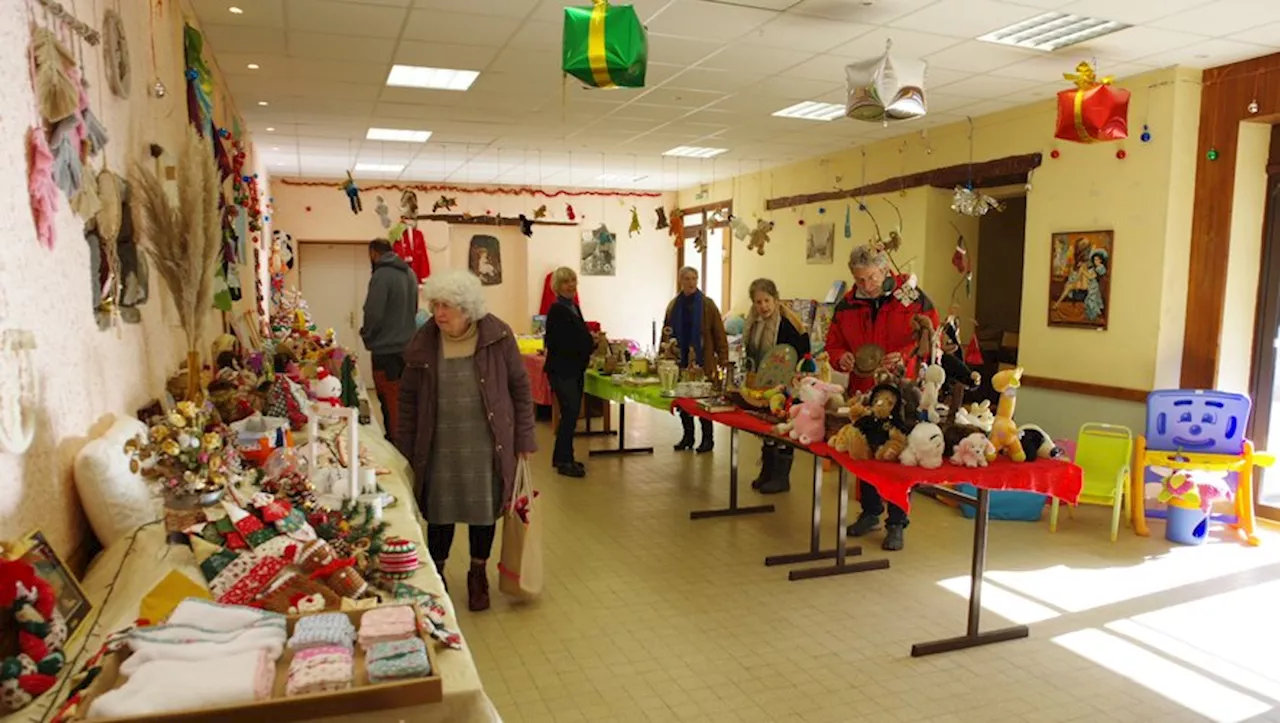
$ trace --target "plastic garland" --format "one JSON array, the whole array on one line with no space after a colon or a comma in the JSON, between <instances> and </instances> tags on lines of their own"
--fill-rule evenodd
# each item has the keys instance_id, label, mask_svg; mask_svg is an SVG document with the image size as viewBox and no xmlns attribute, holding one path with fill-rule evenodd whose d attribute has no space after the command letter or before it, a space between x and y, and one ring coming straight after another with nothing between
<instances>
[{"instance_id":1,"label":"plastic garland","mask_svg":"<svg viewBox=\"0 0 1280 723\"><path fill-rule=\"evenodd\" d=\"M361 191L391 190L395 191L410 190L428 193L443 192L468 193L488 195L559 197L615 197L658 198L663 194L656 192L588 190L578 191L557 190L549 191L533 187L471 187L429 184L375 184L361 187ZM319 187L341 189L346 182L312 181L305 181L281 178L275 181L284 185L308 187Z\"/></svg>"},{"instance_id":2,"label":"plastic garland","mask_svg":"<svg viewBox=\"0 0 1280 723\"><path fill-rule=\"evenodd\" d=\"M62 649L67 637L67 626L56 606L57 593L49 583L38 576L32 565L20 560L0 560L0 609L8 610L17 625L19 653L0 659L0 713L21 710L54 686L65 663L65 656Z\"/></svg>"}]
</instances>

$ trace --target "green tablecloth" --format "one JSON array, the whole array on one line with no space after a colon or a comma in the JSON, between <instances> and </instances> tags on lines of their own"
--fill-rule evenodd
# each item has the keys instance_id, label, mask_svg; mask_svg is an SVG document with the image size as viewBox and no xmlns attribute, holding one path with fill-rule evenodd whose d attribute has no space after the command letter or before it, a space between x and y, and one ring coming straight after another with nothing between
<instances>
[{"instance_id":1,"label":"green tablecloth","mask_svg":"<svg viewBox=\"0 0 1280 723\"><path fill-rule=\"evenodd\" d=\"M630 401L652 407L664 411L670 411L674 400L668 397L662 397L659 385L633 386L626 386L615 384L610 377L595 371L587 371L584 389L587 394L605 400L618 403Z\"/></svg>"}]
</instances>

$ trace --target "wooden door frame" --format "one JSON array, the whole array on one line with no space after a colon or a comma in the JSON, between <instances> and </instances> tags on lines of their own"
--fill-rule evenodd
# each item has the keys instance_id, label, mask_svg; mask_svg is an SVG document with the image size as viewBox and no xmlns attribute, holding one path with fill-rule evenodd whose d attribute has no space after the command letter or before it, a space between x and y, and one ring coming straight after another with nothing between
<instances>
[{"instance_id":1,"label":"wooden door frame","mask_svg":"<svg viewBox=\"0 0 1280 723\"><path fill-rule=\"evenodd\" d=\"M1273 398L1274 375L1280 371L1280 352L1274 343L1280 330L1280 161L1280 125L1273 128L1267 175L1262 247L1254 328L1254 344L1251 363L1249 388L1254 404L1247 432L1249 438L1264 446L1270 446L1272 433L1270 426L1272 405L1280 403L1280 399ZM1258 516L1280 521L1280 507L1261 505L1261 497L1266 471L1259 469L1254 487L1255 509ZM1280 441L1280 435L1276 435L1276 441Z\"/></svg>"},{"instance_id":2,"label":"wooden door frame","mask_svg":"<svg viewBox=\"0 0 1280 723\"><path fill-rule=\"evenodd\" d=\"M733 214L733 200L728 200L680 209L682 220L692 215L703 214L704 218L707 213L719 210L725 212L722 218L708 225L711 230L729 227L729 220ZM726 306L731 306L732 274L732 233L726 231L721 262L722 266L721 300ZM684 232L681 242L677 248L676 273L685 266L685 244L694 239L702 232L703 224L683 225ZM703 267L699 271L701 282L705 283L707 276L706 255L703 254ZM722 313L727 309L721 309Z\"/></svg>"}]
</instances>

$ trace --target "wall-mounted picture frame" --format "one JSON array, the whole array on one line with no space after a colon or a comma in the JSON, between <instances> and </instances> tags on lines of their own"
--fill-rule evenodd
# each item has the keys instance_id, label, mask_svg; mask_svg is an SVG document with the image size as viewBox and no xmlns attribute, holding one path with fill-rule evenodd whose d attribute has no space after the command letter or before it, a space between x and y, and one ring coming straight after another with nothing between
<instances>
[{"instance_id":1,"label":"wall-mounted picture frame","mask_svg":"<svg viewBox=\"0 0 1280 723\"><path fill-rule=\"evenodd\" d=\"M1114 231L1107 230L1055 233L1051 239L1048 326L1102 330L1108 329L1110 311L1110 290L1114 258Z\"/></svg>"},{"instance_id":2,"label":"wall-mounted picture frame","mask_svg":"<svg viewBox=\"0 0 1280 723\"><path fill-rule=\"evenodd\" d=\"M11 551L11 557L21 560L31 565L39 577L49 583L55 591L57 608L66 622L68 643L64 645L64 649L89 627L85 623L92 609L91 603L75 576L53 549L41 531L35 530L19 540Z\"/></svg>"}]
</instances>

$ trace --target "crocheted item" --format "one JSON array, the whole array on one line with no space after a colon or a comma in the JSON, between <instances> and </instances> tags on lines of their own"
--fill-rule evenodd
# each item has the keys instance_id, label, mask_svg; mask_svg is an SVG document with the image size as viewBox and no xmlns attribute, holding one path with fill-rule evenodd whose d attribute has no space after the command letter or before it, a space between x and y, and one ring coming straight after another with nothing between
<instances>
[{"instance_id":1,"label":"crocheted item","mask_svg":"<svg viewBox=\"0 0 1280 723\"><path fill-rule=\"evenodd\" d=\"M370 682L377 683L431 675L431 668L424 643L421 638L414 637L409 639L391 642L378 643L371 648L367 655L366 668Z\"/></svg>"},{"instance_id":2,"label":"crocheted item","mask_svg":"<svg viewBox=\"0 0 1280 723\"><path fill-rule=\"evenodd\" d=\"M191 537L190 541L198 564L216 601L223 604L248 605L274 580L288 564L284 559L277 557L263 557L250 552L238 552L225 548L220 549L199 537Z\"/></svg>"},{"instance_id":3,"label":"crocheted item","mask_svg":"<svg viewBox=\"0 0 1280 723\"><path fill-rule=\"evenodd\" d=\"M403 605L372 609L364 613L361 618L359 637L360 645L367 650L377 643L402 640L417 634L417 616L412 606Z\"/></svg>"},{"instance_id":4,"label":"crocheted item","mask_svg":"<svg viewBox=\"0 0 1280 723\"><path fill-rule=\"evenodd\" d=\"M386 540L383 544L383 550L377 554L377 566L382 575L393 580L402 580L412 577L419 565L419 560L416 543L403 538L393 537Z\"/></svg>"},{"instance_id":5,"label":"crocheted item","mask_svg":"<svg viewBox=\"0 0 1280 723\"><path fill-rule=\"evenodd\" d=\"M53 686L66 661L62 648L66 641L68 631L61 614L56 607L57 593L48 582L40 578L32 565L21 560L9 561L0 559L0 610L8 610L17 632L17 650L14 656L0 658L0 712L16 711L26 706Z\"/></svg>"},{"instance_id":6,"label":"crocheted item","mask_svg":"<svg viewBox=\"0 0 1280 723\"><path fill-rule=\"evenodd\" d=\"M305 544L299 553L296 563L314 579L322 580L340 596L354 599L363 597L368 590L368 583L354 568L354 558L339 559L330 543L321 539L316 539Z\"/></svg>"},{"instance_id":7,"label":"crocheted item","mask_svg":"<svg viewBox=\"0 0 1280 723\"><path fill-rule=\"evenodd\" d=\"M352 648L356 632L347 615L339 612L309 615L298 620L295 625L293 634L287 643L292 650L302 650L325 645Z\"/></svg>"},{"instance_id":8,"label":"crocheted item","mask_svg":"<svg viewBox=\"0 0 1280 723\"><path fill-rule=\"evenodd\" d=\"M338 646L321 646L298 652L291 661L286 686L286 695L291 696L344 690L351 687L353 675L353 660L350 648Z\"/></svg>"},{"instance_id":9,"label":"crocheted item","mask_svg":"<svg viewBox=\"0 0 1280 723\"><path fill-rule=\"evenodd\" d=\"M285 573L260 599L258 604L264 609L283 614L298 615L339 609L341 599L327 586L319 582L295 573Z\"/></svg>"}]
</instances>

